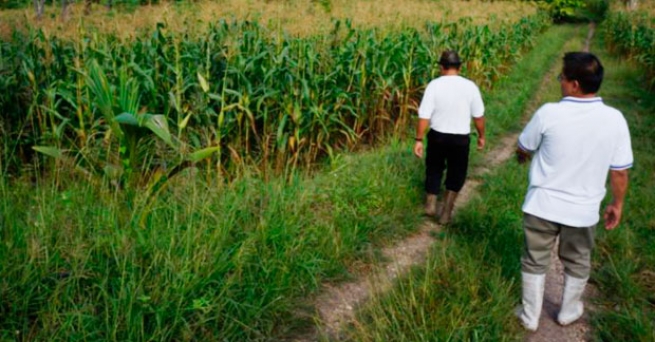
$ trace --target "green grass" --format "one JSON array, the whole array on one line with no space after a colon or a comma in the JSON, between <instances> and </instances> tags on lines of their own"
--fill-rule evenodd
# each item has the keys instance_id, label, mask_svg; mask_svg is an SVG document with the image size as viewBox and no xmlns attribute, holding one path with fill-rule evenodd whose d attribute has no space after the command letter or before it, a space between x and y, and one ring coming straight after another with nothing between
<instances>
[{"instance_id":1,"label":"green grass","mask_svg":"<svg viewBox=\"0 0 655 342\"><path fill-rule=\"evenodd\" d=\"M252 177L245 177L228 185L208 184L189 175L157 201L143 228L139 223L138 209L127 209L120 194L81 184L71 184L62 191L54 184L44 181L35 186L22 182L1 185L2 220L0 254L0 338L10 338L16 334L30 340L268 340L311 323L294 317L292 312L299 309L298 298L315 291L322 281L342 279L348 276L347 265L376 258L372 246L404 235L416 228L418 194L411 190L413 182L396 182L398 175L419 179L416 165L404 146L392 144L381 151L336 159L328 170L313 178L294 177L289 181L264 182Z\"/></svg>"},{"instance_id":2,"label":"green grass","mask_svg":"<svg viewBox=\"0 0 655 342\"><path fill-rule=\"evenodd\" d=\"M525 334L512 312L520 300L520 257L523 244L521 207L527 186L527 168L520 166L512 159L492 173L483 177L478 196L457 214L453 223L435 245L426 263L396 285L394 290L369 303L359 314L359 321L351 328L349 340L357 341L518 340ZM596 52L606 67L606 78L600 94L608 104L622 110L630 124L636 163L631 173L631 183L626 204L624 220L619 228L613 231L598 230L597 245L593 258L592 282L600 291L599 297L594 299L597 309L591 315L594 338L603 341L655 341L655 240L652 208L655 201L653 172L655 159L652 155L655 142L652 129L655 125L655 97L644 89L647 82L642 71L607 54L601 45ZM542 102L555 101L560 97L558 85L554 80L542 96ZM572 48L569 42L567 50L579 49L578 41Z\"/></svg>"},{"instance_id":3,"label":"green grass","mask_svg":"<svg viewBox=\"0 0 655 342\"><path fill-rule=\"evenodd\" d=\"M357 341L468 341L491 340L495 341L514 340L522 335L513 315L513 309L518 303L518 292L519 257L522 245L520 204L525 190L526 170L511 162L499 171L483 177L479 196L474 197L468 206L457 213L453 223L434 246L425 265L414 270L410 275L398 282L394 290L372 301L359 313L358 322L351 328L348 340ZM559 89L555 80L545 89L538 89L545 74L557 67L563 52L581 47L584 33L581 27L561 26L552 28L542 39L541 44L523 60L502 86L496 87L488 102L488 121L496 139L508 131L521 127L521 118L531 98L538 92L543 101L557 100ZM483 160L481 155L476 155L476 164L481 165ZM513 113L505 117L500 113Z\"/></svg>"},{"instance_id":4,"label":"green grass","mask_svg":"<svg viewBox=\"0 0 655 342\"><path fill-rule=\"evenodd\" d=\"M127 201L127 194L110 189L93 187L59 169L60 177L53 175L36 179L0 180L0 260L0 339L56 340L272 340L310 327L313 312L309 302L302 299L316 292L322 282L346 280L354 269L378 259L378 247L404 237L419 227L423 164L412 155L406 142L392 141L387 147L354 155L336 155L310 178L295 172L282 179L267 181L245 174L228 184L189 172L173 180L169 190L156 200L150 211L138 202ZM507 102L506 108L489 106L497 118L508 116L504 124L490 123L490 139L513 125L510 116L520 114L530 89L539 82L548 58L544 55L567 30L555 29L537 41L537 49L517 65L518 71L489 94L491 99L512 98L500 92L516 92L519 103ZM543 70L534 74L533 85L517 85L521 74L531 69L531 65L538 65Z\"/></svg>"},{"instance_id":5,"label":"green grass","mask_svg":"<svg viewBox=\"0 0 655 342\"><path fill-rule=\"evenodd\" d=\"M652 209L655 202L655 179L653 172L655 168L655 136L652 131L655 126L655 97L652 91L647 90L648 79L642 67L626 62L621 58L608 55L603 45L599 55L605 66L608 74L601 93L607 103L621 110L624 114L630 126L635 163L634 167L630 171L630 182L624 212L623 222L617 230L609 232L599 229L592 278L602 294L599 299L599 312L591 317L596 338L606 341L655 341L655 217ZM602 36L597 42L602 45Z\"/></svg>"},{"instance_id":6,"label":"green grass","mask_svg":"<svg viewBox=\"0 0 655 342\"><path fill-rule=\"evenodd\" d=\"M170 188L145 215L138 203L130 209L121 193L76 182L57 183L51 178L0 182L0 340L274 340L312 326L313 307L305 298L317 292L321 283L347 279L355 268L377 261L379 247L406 236L418 228L422 191L423 163L412 156L407 142L392 141L387 147L352 155L337 155L310 178L296 172L284 179L266 181L245 174L229 184L200 178L202 173L190 172L173 181ZM359 315L358 324L350 330L350 341L515 340L523 335L512 313L519 300L519 258L522 244L520 207L527 183L527 169L511 161L492 174L483 177L479 196L458 213L452 226L440 238L425 264L400 281L394 291L374 299ZM607 103L623 110L631 126L636 159L623 225L614 232L599 231L591 281L600 288L599 311L591 316L598 340L654 341L655 225L652 214L655 158L649 154L655 148L653 135L655 98L644 90L640 71L601 52L608 74L601 94ZM548 69L558 68L563 50L579 49L585 30L568 26L551 28L501 82L484 94L487 107L489 149L495 147L503 133L521 128L520 118ZM555 80L541 96L543 102L560 98ZM473 153L473 166L483 165L482 154Z\"/></svg>"}]
</instances>

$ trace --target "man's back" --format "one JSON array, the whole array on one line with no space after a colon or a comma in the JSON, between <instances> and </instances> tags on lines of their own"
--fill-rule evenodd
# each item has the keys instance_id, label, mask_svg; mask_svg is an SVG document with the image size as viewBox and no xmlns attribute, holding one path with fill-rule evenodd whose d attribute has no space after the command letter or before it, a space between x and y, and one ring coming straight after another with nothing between
<instances>
[{"instance_id":1,"label":"man's back","mask_svg":"<svg viewBox=\"0 0 655 342\"><path fill-rule=\"evenodd\" d=\"M484 107L478 87L471 81L463 77L456 75L451 76L442 76L430 82L427 88L419 109L419 118L430 119L430 128L443 133L456 134L466 134L470 133L470 127L471 117L481 117L484 112Z\"/></svg>"},{"instance_id":2,"label":"man's back","mask_svg":"<svg viewBox=\"0 0 655 342\"><path fill-rule=\"evenodd\" d=\"M547 104L539 109L518 141L525 149L536 151L530 170L530 185L524 206L526 212L549 219L574 226L584 226L594 224L598 221L598 209L605 194L605 186L608 170L613 169L624 169L631 166L632 160L628 127L624 118L618 110L603 104L602 99L597 97L585 99L581 98L565 97L561 102Z\"/></svg>"}]
</instances>

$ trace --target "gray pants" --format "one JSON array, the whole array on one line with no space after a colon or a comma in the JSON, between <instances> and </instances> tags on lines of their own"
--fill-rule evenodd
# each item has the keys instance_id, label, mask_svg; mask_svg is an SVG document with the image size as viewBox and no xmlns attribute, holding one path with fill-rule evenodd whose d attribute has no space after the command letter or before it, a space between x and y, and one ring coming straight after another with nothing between
<instances>
[{"instance_id":1,"label":"gray pants","mask_svg":"<svg viewBox=\"0 0 655 342\"><path fill-rule=\"evenodd\" d=\"M525 213L524 218L525 246L521 260L523 272L534 274L543 274L547 272L550 262L550 254L558 234L560 238L558 254L567 275L578 278L585 278L589 276L591 263L591 252L594 246L595 225L588 227L571 227L542 219L538 217Z\"/></svg>"}]
</instances>

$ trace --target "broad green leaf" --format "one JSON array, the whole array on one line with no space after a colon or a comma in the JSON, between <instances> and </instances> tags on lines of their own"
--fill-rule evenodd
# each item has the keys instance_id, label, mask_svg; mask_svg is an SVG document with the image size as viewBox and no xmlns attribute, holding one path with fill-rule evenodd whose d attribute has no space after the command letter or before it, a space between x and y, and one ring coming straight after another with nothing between
<instances>
[{"instance_id":1,"label":"broad green leaf","mask_svg":"<svg viewBox=\"0 0 655 342\"><path fill-rule=\"evenodd\" d=\"M115 117L116 122L120 123L118 124L123 124L133 126L140 126L140 125L137 119L134 115L130 113L125 112Z\"/></svg>"},{"instance_id":2,"label":"broad green leaf","mask_svg":"<svg viewBox=\"0 0 655 342\"><path fill-rule=\"evenodd\" d=\"M88 74L85 74L86 78L86 82L93 95L95 103L102 114L110 124L112 129L117 137L122 138L123 134L118 124L114 120L113 106L114 102L114 90L108 81L106 75L96 60L92 60L88 66Z\"/></svg>"},{"instance_id":3,"label":"broad green leaf","mask_svg":"<svg viewBox=\"0 0 655 342\"><path fill-rule=\"evenodd\" d=\"M32 148L36 151L51 157L58 159L62 158L64 155L63 151L55 147L49 146L33 146Z\"/></svg>"},{"instance_id":4,"label":"broad green leaf","mask_svg":"<svg viewBox=\"0 0 655 342\"><path fill-rule=\"evenodd\" d=\"M210 147L199 150L192 153L187 157L187 161L188 160L195 163L196 162L203 160L209 157L214 153L220 151L220 146L216 146L214 147Z\"/></svg>"},{"instance_id":5,"label":"broad green leaf","mask_svg":"<svg viewBox=\"0 0 655 342\"><path fill-rule=\"evenodd\" d=\"M222 97L218 94L211 93L207 95L211 99L218 101L222 101Z\"/></svg>"},{"instance_id":6,"label":"broad green leaf","mask_svg":"<svg viewBox=\"0 0 655 342\"><path fill-rule=\"evenodd\" d=\"M148 115L142 124L149 129L170 146L174 148L176 147L173 142L171 136L166 118L164 115Z\"/></svg>"}]
</instances>

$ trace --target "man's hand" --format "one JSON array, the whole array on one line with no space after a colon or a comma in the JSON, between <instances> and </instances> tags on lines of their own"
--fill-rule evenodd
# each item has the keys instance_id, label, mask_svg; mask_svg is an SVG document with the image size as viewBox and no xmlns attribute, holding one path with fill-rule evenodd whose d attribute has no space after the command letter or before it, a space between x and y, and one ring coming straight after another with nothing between
<instances>
[{"instance_id":1,"label":"man's hand","mask_svg":"<svg viewBox=\"0 0 655 342\"><path fill-rule=\"evenodd\" d=\"M484 137L482 137L478 136L477 143L477 149L480 150L484 149L485 145L486 145L486 141Z\"/></svg>"},{"instance_id":2,"label":"man's hand","mask_svg":"<svg viewBox=\"0 0 655 342\"><path fill-rule=\"evenodd\" d=\"M611 202L606 208L604 213L605 227L607 230L611 230L617 227L621 219L623 207Z\"/></svg>"},{"instance_id":3,"label":"man's hand","mask_svg":"<svg viewBox=\"0 0 655 342\"><path fill-rule=\"evenodd\" d=\"M413 151L415 156L419 158L422 158L423 156L423 142L419 141L416 141Z\"/></svg>"},{"instance_id":4,"label":"man's hand","mask_svg":"<svg viewBox=\"0 0 655 342\"><path fill-rule=\"evenodd\" d=\"M628 181L628 169L622 170L610 170L610 182L613 198L611 203L606 207L604 215L605 223L605 227L607 230L611 230L617 227L621 219L625 195L627 191Z\"/></svg>"}]
</instances>

